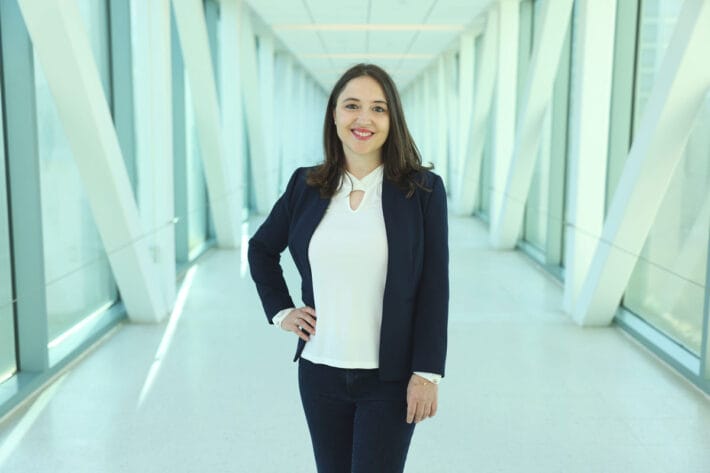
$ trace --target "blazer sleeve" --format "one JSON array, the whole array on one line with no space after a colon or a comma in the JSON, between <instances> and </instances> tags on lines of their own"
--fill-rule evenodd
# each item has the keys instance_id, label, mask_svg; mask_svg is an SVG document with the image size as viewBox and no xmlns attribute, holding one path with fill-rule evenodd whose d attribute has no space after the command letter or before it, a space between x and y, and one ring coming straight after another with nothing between
<instances>
[{"instance_id":1,"label":"blazer sleeve","mask_svg":"<svg viewBox=\"0 0 710 473\"><path fill-rule=\"evenodd\" d=\"M435 175L432 192L424 212L424 252L422 274L416 296L413 333L412 371L417 371L444 374L447 345L447 336L449 293L449 262L448 237L447 198L443 182L440 176Z\"/></svg>"},{"instance_id":2,"label":"blazer sleeve","mask_svg":"<svg viewBox=\"0 0 710 473\"><path fill-rule=\"evenodd\" d=\"M254 281L269 324L273 324L272 318L281 310L295 306L288 290L280 263L280 254L287 248L291 215L291 202L300 170L300 167L292 175L285 191L276 202L268 216L249 241L248 248L248 258L251 276Z\"/></svg>"}]
</instances>

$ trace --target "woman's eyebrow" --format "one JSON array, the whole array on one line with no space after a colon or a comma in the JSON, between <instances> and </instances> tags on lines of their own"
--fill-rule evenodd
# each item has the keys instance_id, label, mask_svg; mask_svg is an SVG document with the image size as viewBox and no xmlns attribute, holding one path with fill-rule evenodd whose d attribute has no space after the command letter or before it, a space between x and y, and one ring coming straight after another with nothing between
<instances>
[{"instance_id":1,"label":"woman's eyebrow","mask_svg":"<svg viewBox=\"0 0 710 473\"><path fill-rule=\"evenodd\" d=\"M348 101L356 101L360 102L360 99L351 97L350 98L346 98L342 100L343 102ZM380 103L387 104L386 100L376 100L372 102L375 103Z\"/></svg>"}]
</instances>

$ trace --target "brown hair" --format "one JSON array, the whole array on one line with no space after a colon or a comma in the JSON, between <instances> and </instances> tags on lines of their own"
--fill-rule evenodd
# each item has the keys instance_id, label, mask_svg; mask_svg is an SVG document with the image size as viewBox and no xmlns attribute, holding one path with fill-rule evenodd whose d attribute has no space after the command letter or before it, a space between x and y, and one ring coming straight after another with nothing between
<instances>
[{"instance_id":1,"label":"brown hair","mask_svg":"<svg viewBox=\"0 0 710 473\"><path fill-rule=\"evenodd\" d=\"M337 130L333 120L333 114L339 96L349 81L355 78L366 76L373 78L382 88L388 105L390 124L388 136L382 147L382 159L384 166L384 178L394 182L401 190L407 191L406 198L411 197L417 187L431 191L423 185L423 179L420 181L413 178L420 171L434 168L422 165L421 156L407 127L399 95L393 80L383 69L376 65L360 63L347 70L336 83L330 95L325 113L323 142L324 146L324 161L308 173L306 184L319 187L321 197L331 198L335 193L345 170L345 158L342 143L337 134Z\"/></svg>"}]
</instances>

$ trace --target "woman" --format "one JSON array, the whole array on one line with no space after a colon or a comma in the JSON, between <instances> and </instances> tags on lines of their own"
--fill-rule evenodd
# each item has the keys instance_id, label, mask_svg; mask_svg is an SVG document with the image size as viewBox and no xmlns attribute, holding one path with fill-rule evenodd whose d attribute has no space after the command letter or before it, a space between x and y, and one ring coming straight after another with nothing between
<instances>
[{"instance_id":1,"label":"woman","mask_svg":"<svg viewBox=\"0 0 710 473\"><path fill-rule=\"evenodd\" d=\"M402 472L415 424L437 413L438 380L444 375L449 292L446 194L441 178L422 166L420 155L407 129L398 92L389 74L375 65L359 64L349 69L334 86L327 105L324 127L324 162L316 167L297 169L266 220L249 241L250 270L269 322L299 336L295 359L299 361L299 387L319 473L377 473ZM295 308L279 266L280 254L288 246L301 277L303 307Z\"/></svg>"}]
</instances>

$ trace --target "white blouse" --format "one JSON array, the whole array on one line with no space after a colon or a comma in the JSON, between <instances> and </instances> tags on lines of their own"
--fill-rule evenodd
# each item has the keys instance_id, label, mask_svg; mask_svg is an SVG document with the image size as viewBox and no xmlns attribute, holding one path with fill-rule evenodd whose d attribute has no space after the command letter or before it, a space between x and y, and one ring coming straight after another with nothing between
<instances>
[{"instance_id":1,"label":"white blouse","mask_svg":"<svg viewBox=\"0 0 710 473\"><path fill-rule=\"evenodd\" d=\"M309 245L308 254L313 280L314 301L317 308L316 334L311 336L300 356L312 362L342 368L356 368L373 369L379 367L379 350L383 300L387 270L387 239L381 201L384 165L380 165L360 180L346 172L321 221L313 234ZM364 196L355 211L350 206L349 194L354 190L364 191ZM293 308L281 310L272 321L280 327L280 322ZM436 374L415 372L430 381L439 382L440 376Z\"/></svg>"}]
</instances>

